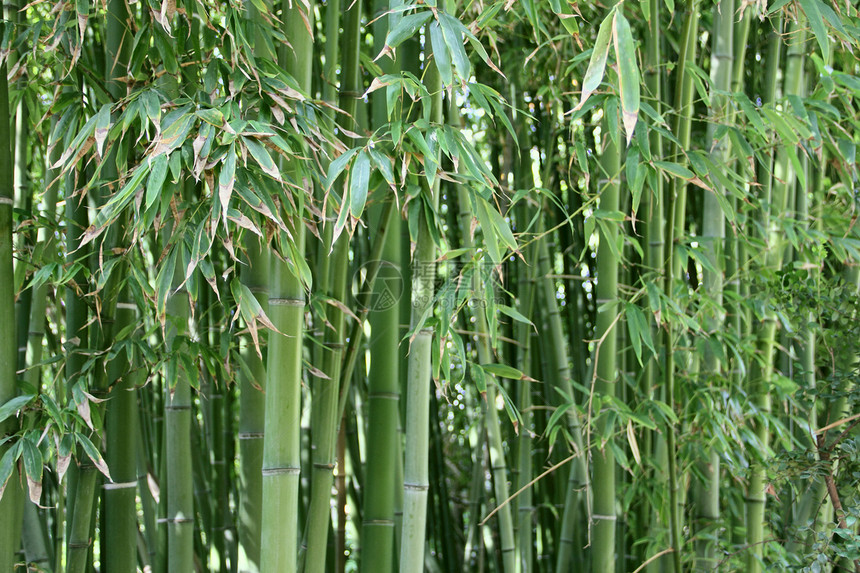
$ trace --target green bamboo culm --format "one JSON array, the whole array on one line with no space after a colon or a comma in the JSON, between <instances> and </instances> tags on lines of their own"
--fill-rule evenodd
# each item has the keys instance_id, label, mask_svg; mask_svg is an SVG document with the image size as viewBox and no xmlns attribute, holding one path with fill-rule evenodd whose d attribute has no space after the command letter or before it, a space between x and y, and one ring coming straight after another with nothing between
<instances>
[{"instance_id":1,"label":"green bamboo culm","mask_svg":"<svg viewBox=\"0 0 860 573\"><path fill-rule=\"evenodd\" d=\"M387 216L388 224L381 256L382 272L389 280L376 282L373 301L390 301L375 303L368 315L372 333L369 342L371 360L368 381L368 402L365 489L361 535L362 551L359 564L361 573L391 573L394 563L394 491L399 485L394 478L397 448L401 379L400 374L400 307L397 298L402 295L401 261L400 252L401 219L379 205L371 208L371 221ZM375 0L373 5L374 15L377 19L373 26L374 48L377 53L382 50L390 17L378 17L388 9L388 0ZM387 121L387 106L385 94L378 90L371 95L371 121L375 129L382 127ZM382 200L390 206L396 201L396 197L389 196ZM377 229L386 224L382 221L370 225L370 229ZM385 188L376 191L377 195L388 194ZM382 66L391 67L387 61L381 61Z\"/></svg>"},{"instance_id":2,"label":"green bamboo culm","mask_svg":"<svg viewBox=\"0 0 860 573\"><path fill-rule=\"evenodd\" d=\"M0 404L4 404L17 395L16 367L17 361L17 344L15 328L15 320L13 268L13 222L12 218L13 200L12 161L10 144L12 140L10 132L7 68L5 61L0 67L0 323L6 326L0 330ZM0 503L0 570L13 571L20 540L23 500L23 492L19 486L19 478L15 467L6 483ZM14 431L14 419L8 419L0 424L0 438ZM10 446L5 444L0 447L0 460L6 455Z\"/></svg>"},{"instance_id":3,"label":"green bamboo culm","mask_svg":"<svg viewBox=\"0 0 860 573\"><path fill-rule=\"evenodd\" d=\"M238 432L240 465L239 469L240 501L238 512L238 535L240 547L240 573L255 573L259 572L262 507L262 471L265 404L265 365L262 354L258 354L250 338L246 337L243 341L241 354L248 369L241 372L239 397L239 423ZM255 236L247 242L248 265L242 269L242 282L254 295L264 312L268 312L268 254L264 252L261 243Z\"/></svg>"},{"instance_id":4,"label":"green bamboo culm","mask_svg":"<svg viewBox=\"0 0 860 573\"><path fill-rule=\"evenodd\" d=\"M67 572L72 573L84 573L91 548L91 530L96 504L96 489L100 475L92 461L82 454L79 459L79 474L74 494L69 494L75 503L67 505L67 520L69 531L67 550ZM122 0L109 0L105 17L105 64L108 94L116 101L125 96L127 88L121 78L126 75L129 50L129 31L126 26L128 15L127 4ZM123 269L127 262L123 257L118 264L113 266L101 294L100 322L93 325L93 333L90 337L90 344L105 352L114 342L116 311ZM117 146L111 146L103 160L102 179L98 200L101 204L105 203L119 180ZM122 214L116 223L105 233L100 246L100 252L108 253L123 243L127 214ZM109 382L106 369L95 368L90 390L95 396L103 398ZM100 412L115 405L106 403L93 405ZM83 221L86 214L76 213ZM104 266L97 271L104 272Z\"/></svg>"},{"instance_id":5,"label":"green bamboo culm","mask_svg":"<svg viewBox=\"0 0 860 573\"><path fill-rule=\"evenodd\" d=\"M501 428L496 403L496 382L490 374L484 373L486 389L482 402L482 413L484 414L487 431L490 467L497 506L507 500L509 495L507 469L502 442ZM505 503L497 513L500 542L502 569L505 573L513 573L516 568L516 551L511 504ZM489 364L495 362L490 344L491 334L486 311L486 301L477 301L473 308L474 326L477 336L477 351L479 364ZM457 189L462 247L475 249L469 233L473 218L470 198L464 186L458 186ZM472 270L472 287L476 293L481 292L488 296L493 296L493 286L484 282L494 280L493 276L484 276L484 269L488 267L487 262L478 260ZM494 265L489 272L495 274L497 269ZM489 235L490 230L486 229L485 236Z\"/></svg>"},{"instance_id":6,"label":"green bamboo culm","mask_svg":"<svg viewBox=\"0 0 860 573\"><path fill-rule=\"evenodd\" d=\"M303 561L305 573L323 573L326 565L327 545L330 522L331 491L335 464L335 444L338 428L338 403L345 333L344 312L336 306L331 306L326 310L329 325L324 334L323 371L329 379L317 377L313 380L312 419L312 484L306 531L307 551ZM342 57L338 60L342 67L340 102L345 124L357 117L358 97L361 92L361 84L359 62L362 1L350 2L345 14ZM331 299L346 304L349 238L348 234L341 234L332 246L332 225L327 225L320 255L322 259L320 267L327 270L323 285ZM329 18L329 11L341 9L338 4L327 6L327 23L333 26L327 29L327 41L337 41L337 18ZM355 130L354 125L347 125L350 132ZM346 208L345 202L340 208Z\"/></svg>"},{"instance_id":7,"label":"green bamboo culm","mask_svg":"<svg viewBox=\"0 0 860 573\"><path fill-rule=\"evenodd\" d=\"M270 318L279 332L272 332L269 341L267 361L265 420L263 462L263 504L261 550L261 571L293 572L297 570L298 549L299 485L301 466L300 435L302 367L305 300L305 289L298 275L298 261L291 265L277 257L272 256L269 301ZM290 44L279 57L283 68L296 79L300 88L309 92L311 85L311 67L314 42L311 32L313 28L314 4L284 1L282 5L285 34ZM282 233L281 244L284 256L304 257L305 243L303 214L300 210L287 219L293 243ZM299 189L308 188L309 182L297 164L290 164L288 172Z\"/></svg>"},{"instance_id":8,"label":"green bamboo culm","mask_svg":"<svg viewBox=\"0 0 860 573\"><path fill-rule=\"evenodd\" d=\"M192 422L192 394L189 376L180 361L183 343L187 340L190 309L187 293L184 288L176 290L184 281L184 265L176 264L171 295L167 302L167 321L164 338L166 350L169 354L165 374L164 396L166 444L165 456L167 473L167 553L168 573L192 570L194 561L194 500L192 474L191 426ZM168 230L164 238L171 236Z\"/></svg>"},{"instance_id":9,"label":"green bamboo culm","mask_svg":"<svg viewBox=\"0 0 860 573\"><path fill-rule=\"evenodd\" d=\"M699 19L698 0L688 0L675 88L675 104L676 114L673 128L678 140L671 155L676 162L683 161L684 153L690 147L693 91L692 76L687 70L687 63L695 61ZM665 198L666 204L665 216L666 220L664 264L664 295L670 300L674 298L676 277L680 276L679 258L675 253L675 247L685 234L686 194L686 183L676 178L672 178ZM682 518L676 440L677 429L673 423L667 422L665 445L667 451L669 518L669 535L672 551L672 567L676 573L682 573ZM676 349L675 332L671 320L663 325L663 344L665 357L663 372L663 383L667 403L674 412L676 405L675 353Z\"/></svg>"},{"instance_id":10,"label":"green bamboo culm","mask_svg":"<svg viewBox=\"0 0 860 573\"><path fill-rule=\"evenodd\" d=\"M714 92L711 96L711 120L708 135L711 140L710 157L713 164L718 169L727 164L729 140L728 135L715 140L716 127L728 118L728 99L722 94L730 91L733 74L734 0L721 0L714 13L714 44L711 54L711 85ZM694 480L693 495L694 512L692 523L696 535L696 571L710 571L717 565L714 539L718 536L718 522L720 511L720 458L715 449L706 447L702 458L698 462L702 478ZM726 195L727 191L721 184L715 184L713 191L704 191L702 242L705 255L711 263L709 268L703 269L705 293L715 305L723 306L723 277L726 222L721 205L728 199L719 200L716 194ZM723 370L717 352L712 347L720 342L712 339L705 347L702 368L703 380L710 385L722 379ZM714 337L722 328L722 321L718 312L706 319L707 332Z\"/></svg>"},{"instance_id":11,"label":"green bamboo culm","mask_svg":"<svg viewBox=\"0 0 860 573\"><path fill-rule=\"evenodd\" d=\"M429 428L429 399L431 371L431 348L434 332L433 328L419 322L433 303L436 268L436 248L428 223L427 210L434 214L438 203L439 178L435 177L432 185L428 185L409 207L419 211L416 245L413 257L410 329L413 333L408 356L406 388L406 430L403 490L403 515L400 566L400 573L411 573L424 570L425 525L427 520ZM432 95L432 120L440 124L442 117L441 83L435 64L426 71L425 84Z\"/></svg>"},{"instance_id":12,"label":"green bamboo culm","mask_svg":"<svg viewBox=\"0 0 860 573\"><path fill-rule=\"evenodd\" d=\"M766 490L766 468L763 460L754 459L751 463L746 503L746 519L747 569L748 573L761 573L763 566ZM759 164L758 177L760 200L765 207L760 210L760 226L768 246L762 264L765 269L775 269L779 267L782 246L776 234L777 229L773 215L784 211L784 184L774 182L773 159L771 154L766 164ZM771 400L769 389L770 381L773 371L773 352L778 318L770 310L756 330L756 348L760 358L752 362L747 382L751 400L759 412L770 414ZM773 27L768 34L766 61L767 65L762 100L763 105L773 104L776 97L782 48L782 18L778 17L772 21ZM767 447L770 438L768 426L760 416L754 420L755 434L760 443L761 456Z\"/></svg>"},{"instance_id":13,"label":"green bamboo culm","mask_svg":"<svg viewBox=\"0 0 860 573\"><path fill-rule=\"evenodd\" d=\"M262 349L255 346L251 337L247 336L241 342L241 355L246 366L240 374L238 439L239 443L239 503L237 520L239 547L239 573L256 573L260 572L263 501L262 471L265 423L265 401L266 366ZM247 265L241 268L241 281L253 295L264 313L268 314L270 267L269 255L261 239L248 232L245 242ZM256 58L265 58L273 62L278 58L272 49L265 20L253 3L246 3L247 17L254 27L254 50Z\"/></svg>"},{"instance_id":14,"label":"green bamboo culm","mask_svg":"<svg viewBox=\"0 0 860 573\"><path fill-rule=\"evenodd\" d=\"M602 396L611 397L616 395L617 369L616 365L618 278L619 257L620 253L617 245L618 227L612 222L599 226L599 244L597 256L597 300L598 310L595 337L598 341L595 351L595 373L594 392ZM607 444L614 430L611 424L613 417L609 412L597 412L596 417L596 432L592 439L599 441L593 454L593 480L594 502L592 518L593 522L593 566L595 571L614 572L616 560L616 464L614 452ZM605 142L600 163L605 180L601 181L600 208L608 213L619 209L620 179L620 166L618 144L604 127L603 138Z\"/></svg>"},{"instance_id":15,"label":"green bamboo culm","mask_svg":"<svg viewBox=\"0 0 860 573\"><path fill-rule=\"evenodd\" d=\"M106 571L121 573L135 573L137 569L137 532L136 509L137 465L136 437L137 431L137 395L135 388L137 373L125 352L120 352L109 364L109 378L111 382L110 403L106 410L105 431L107 444L105 459L114 482L105 484L103 497L105 526L102 559ZM128 300L128 294L125 288L117 305L116 326L118 332L135 325L136 305Z\"/></svg>"}]
</instances>

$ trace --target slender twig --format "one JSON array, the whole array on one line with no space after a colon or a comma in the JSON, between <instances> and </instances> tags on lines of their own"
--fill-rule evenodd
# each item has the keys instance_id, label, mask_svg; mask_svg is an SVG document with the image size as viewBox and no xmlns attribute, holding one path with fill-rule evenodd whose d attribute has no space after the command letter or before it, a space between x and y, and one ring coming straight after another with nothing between
<instances>
[{"instance_id":1,"label":"slender twig","mask_svg":"<svg viewBox=\"0 0 860 573\"><path fill-rule=\"evenodd\" d=\"M546 470L538 476L522 487L516 492L510 496L490 512L479 524L479 526L484 526L491 517L519 495L538 481L561 466L569 462L578 456L582 454L582 452L577 452L569 456Z\"/></svg>"}]
</instances>

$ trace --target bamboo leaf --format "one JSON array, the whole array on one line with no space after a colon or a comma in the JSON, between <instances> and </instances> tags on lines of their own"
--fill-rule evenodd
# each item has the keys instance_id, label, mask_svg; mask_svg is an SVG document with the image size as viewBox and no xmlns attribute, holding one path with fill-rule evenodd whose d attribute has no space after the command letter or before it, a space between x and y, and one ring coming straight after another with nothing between
<instances>
[{"instance_id":1,"label":"bamboo leaf","mask_svg":"<svg viewBox=\"0 0 860 573\"><path fill-rule=\"evenodd\" d=\"M444 39L444 36L438 21L434 21L429 25L429 29L434 61L441 77L443 85L447 86L453 84L453 78L450 53Z\"/></svg>"},{"instance_id":2,"label":"bamboo leaf","mask_svg":"<svg viewBox=\"0 0 860 573\"><path fill-rule=\"evenodd\" d=\"M598 33L588 66L583 80L580 101L574 110L580 109L585 103L593 92L599 87L604 75L612 29L612 25L615 9L614 7L601 24Z\"/></svg>"},{"instance_id":3,"label":"bamboo leaf","mask_svg":"<svg viewBox=\"0 0 860 573\"><path fill-rule=\"evenodd\" d=\"M81 246L85 245L100 235L108 225L112 223L123 209L132 201L135 193L142 183L144 179L148 174L150 169L150 165L148 161L138 165L131 177L119 192L114 195L99 211L95 221L93 225L87 229L81 240Z\"/></svg>"},{"instance_id":4,"label":"bamboo leaf","mask_svg":"<svg viewBox=\"0 0 860 573\"><path fill-rule=\"evenodd\" d=\"M414 36L419 29L432 17L432 12L428 10L422 12L411 14L404 16L390 32L386 38L385 43L386 49L395 48L404 41ZM378 59L382 54L379 54L374 60Z\"/></svg>"},{"instance_id":5,"label":"bamboo leaf","mask_svg":"<svg viewBox=\"0 0 860 573\"><path fill-rule=\"evenodd\" d=\"M152 166L150 172L146 190L145 207L148 210L159 196L166 178L168 165L169 155L162 154L156 157L152 162Z\"/></svg>"},{"instance_id":6,"label":"bamboo leaf","mask_svg":"<svg viewBox=\"0 0 860 573\"><path fill-rule=\"evenodd\" d=\"M98 450L93 444L88 437L79 433L75 433L75 439L82 447L85 453L90 459L98 470L109 480L112 480L108 467L105 461Z\"/></svg>"},{"instance_id":7,"label":"bamboo leaf","mask_svg":"<svg viewBox=\"0 0 860 573\"><path fill-rule=\"evenodd\" d=\"M2 458L0 458L0 498L1 500L7 484L7 483L14 469L15 463L20 455L21 451L20 441L18 444L7 449Z\"/></svg>"},{"instance_id":8,"label":"bamboo leaf","mask_svg":"<svg viewBox=\"0 0 860 573\"><path fill-rule=\"evenodd\" d=\"M156 155L164 153L169 153L181 146L183 144L195 122L195 117L193 114L185 113L173 121L159 136L154 143L152 155ZM169 121L169 116L166 116L165 121Z\"/></svg>"},{"instance_id":9,"label":"bamboo leaf","mask_svg":"<svg viewBox=\"0 0 860 573\"><path fill-rule=\"evenodd\" d=\"M353 148L344 152L331 162L323 186L326 191L330 190L332 185L346 167L349 161L359 150L359 148Z\"/></svg>"},{"instance_id":10,"label":"bamboo leaf","mask_svg":"<svg viewBox=\"0 0 860 573\"><path fill-rule=\"evenodd\" d=\"M629 23L620 11L616 10L614 25L615 50L617 63L621 96L622 114L623 122L627 138L627 146L630 145L638 118L640 99L639 73L636 61L635 47Z\"/></svg>"},{"instance_id":11,"label":"bamboo leaf","mask_svg":"<svg viewBox=\"0 0 860 573\"><path fill-rule=\"evenodd\" d=\"M198 117L214 127L219 128L224 125L224 116L222 112L217 109L211 108L205 108L195 111Z\"/></svg>"},{"instance_id":12,"label":"bamboo leaf","mask_svg":"<svg viewBox=\"0 0 860 573\"><path fill-rule=\"evenodd\" d=\"M501 263L502 256L498 245L498 241L493 223L493 220L489 212L495 210L488 206L486 201L481 198L476 203L476 214L483 233L483 246L486 248L492 262L497 265Z\"/></svg>"},{"instance_id":13,"label":"bamboo leaf","mask_svg":"<svg viewBox=\"0 0 860 573\"><path fill-rule=\"evenodd\" d=\"M231 282L231 291L237 304L239 311L233 318L233 322L241 315L251 335L258 356L262 358L259 342L258 327L258 322L274 332L281 334L266 314L253 294L247 286L243 284L238 278L234 278Z\"/></svg>"},{"instance_id":14,"label":"bamboo leaf","mask_svg":"<svg viewBox=\"0 0 860 573\"><path fill-rule=\"evenodd\" d=\"M389 157L375 150L370 149L369 152L371 158L376 168L390 186L394 187L395 184L394 175L392 168L392 159Z\"/></svg>"},{"instance_id":15,"label":"bamboo leaf","mask_svg":"<svg viewBox=\"0 0 860 573\"><path fill-rule=\"evenodd\" d=\"M482 397L486 400L486 375L484 370L480 366L473 364L471 368L472 374L477 388Z\"/></svg>"},{"instance_id":16,"label":"bamboo leaf","mask_svg":"<svg viewBox=\"0 0 860 573\"><path fill-rule=\"evenodd\" d=\"M483 364L479 366L486 372L501 377L516 380L521 380L525 378L524 374L520 371L510 366L503 364Z\"/></svg>"},{"instance_id":17,"label":"bamboo leaf","mask_svg":"<svg viewBox=\"0 0 860 573\"><path fill-rule=\"evenodd\" d=\"M28 394L26 395L16 396L0 406L0 424L19 411L32 401L36 395Z\"/></svg>"},{"instance_id":18,"label":"bamboo leaf","mask_svg":"<svg viewBox=\"0 0 860 573\"><path fill-rule=\"evenodd\" d=\"M107 138L111 123L111 104L104 104L97 115L95 131L96 148L99 156L103 158L104 152L104 144Z\"/></svg>"},{"instance_id":19,"label":"bamboo leaf","mask_svg":"<svg viewBox=\"0 0 860 573\"><path fill-rule=\"evenodd\" d=\"M160 130L161 109L158 97L153 91L147 90L142 94L141 99L143 103L143 108L149 120L153 122L157 130Z\"/></svg>"},{"instance_id":20,"label":"bamboo leaf","mask_svg":"<svg viewBox=\"0 0 860 573\"><path fill-rule=\"evenodd\" d=\"M156 278L156 310L163 326L167 299L169 297L174 276L176 261L178 254L176 249L172 249L166 258L160 268Z\"/></svg>"},{"instance_id":21,"label":"bamboo leaf","mask_svg":"<svg viewBox=\"0 0 860 573\"><path fill-rule=\"evenodd\" d=\"M370 167L370 158L366 152L362 151L357 157L351 168L350 179L350 211L354 217L360 218L366 202L369 187Z\"/></svg>"},{"instance_id":22,"label":"bamboo leaf","mask_svg":"<svg viewBox=\"0 0 860 573\"><path fill-rule=\"evenodd\" d=\"M439 14L439 22L454 65L460 77L464 82L468 81L471 76L471 65L465 51L461 34L462 24L449 14L443 12Z\"/></svg>"},{"instance_id":23,"label":"bamboo leaf","mask_svg":"<svg viewBox=\"0 0 860 573\"><path fill-rule=\"evenodd\" d=\"M549 419L546 426L546 432L549 432L558 425L560 420L569 409L573 407L573 401L568 401L555 409Z\"/></svg>"},{"instance_id":24,"label":"bamboo leaf","mask_svg":"<svg viewBox=\"0 0 860 573\"><path fill-rule=\"evenodd\" d=\"M687 180L693 179L695 175L691 170L683 166L673 162L661 161L653 161L654 165L660 169L674 176Z\"/></svg>"},{"instance_id":25,"label":"bamboo leaf","mask_svg":"<svg viewBox=\"0 0 860 573\"><path fill-rule=\"evenodd\" d=\"M626 428L626 432L629 446L632 454L638 466L642 465L641 457L637 441L633 429L631 420L628 419Z\"/></svg>"},{"instance_id":26,"label":"bamboo leaf","mask_svg":"<svg viewBox=\"0 0 860 573\"><path fill-rule=\"evenodd\" d=\"M24 467L28 484L28 489L31 502L38 505L41 497L42 485L42 477L43 463L42 454L30 439L22 439Z\"/></svg>"},{"instance_id":27,"label":"bamboo leaf","mask_svg":"<svg viewBox=\"0 0 860 573\"><path fill-rule=\"evenodd\" d=\"M533 326L536 326L528 318L515 309L509 306L502 304L498 304L497 309L504 314L516 321Z\"/></svg>"},{"instance_id":28,"label":"bamboo leaf","mask_svg":"<svg viewBox=\"0 0 860 573\"><path fill-rule=\"evenodd\" d=\"M219 181L218 186L219 192L219 196L225 224L226 226L226 215L235 181L235 173L237 157L235 148L231 145L225 157L219 176Z\"/></svg>"},{"instance_id":29,"label":"bamboo leaf","mask_svg":"<svg viewBox=\"0 0 860 573\"><path fill-rule=\"evenodd\" d=\"M821 50L823 60L828 62L829 56L829 40L823 16L819 8L819 0L800 0L800 4L806 14L808 20Z\"/></svg>"},{"instance_id":30,"label":"bamboo leaf","mask_svg":"<svg viewBox=\"0 0 860 573\"><path fill-rule=\"evenodd\" d=\"M278 181L281 181L281 174L276 164L264 146L254 138L244 137L242 139L250 153L266 174Z\"/></svg>"}]
</instances>

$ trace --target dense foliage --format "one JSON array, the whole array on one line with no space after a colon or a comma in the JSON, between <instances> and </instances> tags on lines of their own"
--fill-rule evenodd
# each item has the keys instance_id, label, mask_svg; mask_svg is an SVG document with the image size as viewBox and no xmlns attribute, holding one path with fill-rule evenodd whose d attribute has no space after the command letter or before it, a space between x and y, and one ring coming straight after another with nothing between
<instances>
[{"instance_id":1,"label":"dense foliage","mask_svg":"<svg viewBox=\"0 0 860 573\"><path fill-rule=\"evenodd\" d=\"M343 0L76 2L7 3L0 30L0 571L392 571L827 571L860 570L860 331L857 163L860 19L856 5L822 0L578 3L565 1Z\"/></svg>"}]
</instances>

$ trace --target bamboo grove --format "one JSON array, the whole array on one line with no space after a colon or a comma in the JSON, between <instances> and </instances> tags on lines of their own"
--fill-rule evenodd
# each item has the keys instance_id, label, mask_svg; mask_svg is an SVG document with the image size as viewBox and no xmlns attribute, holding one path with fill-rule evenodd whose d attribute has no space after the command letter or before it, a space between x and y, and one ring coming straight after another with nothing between
<instances>
[{"instance_id":1,"label":"bamboo grove","mask_svg":"<svg viewBox=\"0 0 860 573\"><path fill-rule=\"evenodd\" d=\"M860 571L860 244L857 170L860 15L851 0L568 2L422 0L324 0L30 2L8 1L0 29L0 572L279 572Z\"/></svg>"}]
</instances>

